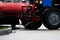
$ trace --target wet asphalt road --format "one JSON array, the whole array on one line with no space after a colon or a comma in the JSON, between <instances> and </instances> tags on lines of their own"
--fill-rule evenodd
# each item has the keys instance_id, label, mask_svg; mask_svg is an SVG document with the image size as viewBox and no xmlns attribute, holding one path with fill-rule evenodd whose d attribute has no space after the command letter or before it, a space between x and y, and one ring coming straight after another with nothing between
<instances>
[{"instance_id":1,"label":"wet asphalt road","mask_svg":"<svg viewBox=\"0 0 60 40\"><path fill-rule=\"evenodd\" d=\"M13 30L14 31L10 34L6 35L2 35L0 36L0 40L60 40L60 29L56 30L49 30L45 28L44 27L42 24L41 28L40 28L37 30L27 30L23 29Z\"/></svg>"}]
</instances>

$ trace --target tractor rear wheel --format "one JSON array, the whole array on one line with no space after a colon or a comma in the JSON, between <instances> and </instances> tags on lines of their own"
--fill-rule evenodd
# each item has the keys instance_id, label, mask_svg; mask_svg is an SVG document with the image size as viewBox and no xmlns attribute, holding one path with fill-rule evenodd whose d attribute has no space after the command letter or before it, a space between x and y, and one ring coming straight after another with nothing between
<instances>
[{"instance_id":1,"label":"tractor rear wheel","mask_svg":"<svg viewBox=\"0 0 60 40\"><path fill-rule=\"evenodd\" d=\"M44 13L43 19L43 23L46 27L47 28L51 30L54 30L59 28L60 26L60 13L58 9L53 8L51 9L47 9Z\"/></svg>"}]
</instances>

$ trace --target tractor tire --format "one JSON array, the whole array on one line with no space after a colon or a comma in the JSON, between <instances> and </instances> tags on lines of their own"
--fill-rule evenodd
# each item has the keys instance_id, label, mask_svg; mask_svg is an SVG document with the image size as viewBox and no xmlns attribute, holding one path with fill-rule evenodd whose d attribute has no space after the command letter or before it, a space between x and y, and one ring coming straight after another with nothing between
<instances>
[{"instance_id":1,"label":"tractor tire","mask_svg":"<svg viewBox=\"0 0 60 40\"><path fill-rule=\"evenodd\" d=\"M50 9L45 10L43 14L43 23L45 26L47 28L51 30L55 30L59 28L60 26L60 11L59 10L54 8L50 8Z\"/></svg>"},{"instance_id":2,"label":"tractor tire","mask_svg":"<svg viewBox=\"0 0 60 40\"><path fill-rule=\"evenodd\" d=\"M42 24L42 20L41 22L28 22L28 23L24 25L25 29L34 30L38 29Z\"/></svg>"}]
</instances>

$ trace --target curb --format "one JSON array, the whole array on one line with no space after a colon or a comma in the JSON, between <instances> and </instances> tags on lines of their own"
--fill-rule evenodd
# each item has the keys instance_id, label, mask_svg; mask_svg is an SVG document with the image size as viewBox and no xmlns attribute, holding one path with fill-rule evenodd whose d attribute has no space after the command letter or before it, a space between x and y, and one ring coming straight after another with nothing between
<instances>
[{"instance_id":1,"label":"curb","mask_svg":"<svg viewBox=\"0 0 60 40\"><path fill-rule=\"evenodd\" d=\"M4 35L7 34L12 33L12 29L9 29L9 28L5 30L0 30L0 35Z\"/></svg>"}]
</instances>

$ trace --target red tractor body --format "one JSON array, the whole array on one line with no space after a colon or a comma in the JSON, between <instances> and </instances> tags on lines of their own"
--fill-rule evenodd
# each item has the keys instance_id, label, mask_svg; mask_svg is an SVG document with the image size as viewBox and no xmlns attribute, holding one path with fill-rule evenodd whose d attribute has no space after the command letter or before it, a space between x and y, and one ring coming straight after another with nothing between
<instances>
[{"instance_id":1,"label":"red tractor body","mask_svg":"<svg viewBox=\"0 0 60 40\"><path fill-rule=\"evenodd\" d=\"M20 3L7 2L1 2L0 5L0 12L3 12L3 15L6 16L18 16L22 11L22 10L24 11L28 8L26 7L25 7L22 9L23 6L29 6L29 3L20 2ZM7 14L4 13L9 13Z\"/></svg>"},{"instance_id":2,"label":"red tractor body","mask_svg":"<svg viewBox=\"0 0 60 40\"><path fill-rule=\"evenodd\" d=\"M58 29L60 26L60 0L56 1L58 0L54 1L56 0L23 0L19 2L9 2L11 1L5 2L0 2L0 24L11 24L12 25L12 29L14 29L16 24L19 24L19 18L21 20L23 25L24 25L25 29L36 29L40 27L43 21L43 24L47 27L45 28L52 29ZM28 3L28 1L29 1L29 2Z\"/></svg>"}]
</instances>

